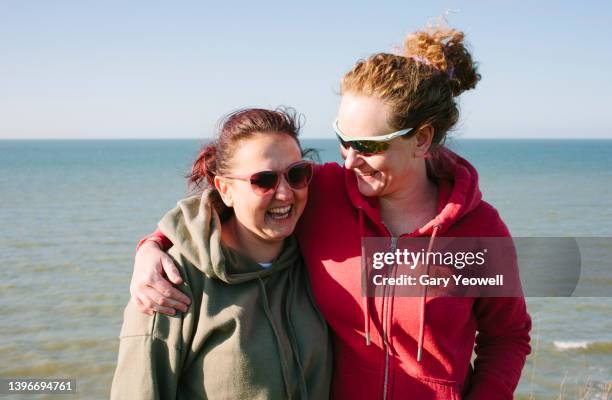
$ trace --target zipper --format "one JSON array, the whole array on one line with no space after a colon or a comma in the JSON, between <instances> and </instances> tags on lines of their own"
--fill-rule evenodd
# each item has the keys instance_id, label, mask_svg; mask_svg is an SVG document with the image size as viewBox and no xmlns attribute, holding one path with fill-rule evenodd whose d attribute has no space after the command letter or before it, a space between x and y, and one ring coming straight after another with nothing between
<instances>
[{"instance_id":1,"label":"zipper","mask_svg":"<svg viewBox=\"0 0 612 400\"><path fill-rule=\"evenodd\" d=\"M382 307L383 321L383 325L382 329L383 333L383 346L385 353L385 366L384 370L383 393L383 400L387 399L388 388L388 384L390 361L390 353L389 355L390 348L387 333L388 316L389 312L388 307L388 295L387 291L388 287L385 283L383 290L383 303ZM399 238L392 235L389 229L384 225L391 238L390 252L394 253L397 247L397 242Z\"/></svg>"}]
</instances>

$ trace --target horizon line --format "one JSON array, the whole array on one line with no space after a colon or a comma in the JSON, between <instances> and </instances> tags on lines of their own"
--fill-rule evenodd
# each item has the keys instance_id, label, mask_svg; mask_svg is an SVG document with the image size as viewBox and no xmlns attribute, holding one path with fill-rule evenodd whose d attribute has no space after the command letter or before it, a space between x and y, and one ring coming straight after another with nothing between
<instances>
[{"instance_id":1,"label":"horizon line","mask_svg":"<svg viewBox=\"0 0 612 400\"><path fill-rule=\"evenodd\" d=\"M61 137L39 138L35 137L29 138L12 138L0 138L0 141L115 141L128 140L137 141L139 140L144 141L165 140L163 141L178 140L210 140L215 139L212 137L136 137L114 138L99 138L95 137L89 138L81 138ZM612 140L612 137L462 137L454 136L447 139L453 141L460 140ZM337 140L332 137L299 137L300 140Z\"/></svg>"}]
</instances>

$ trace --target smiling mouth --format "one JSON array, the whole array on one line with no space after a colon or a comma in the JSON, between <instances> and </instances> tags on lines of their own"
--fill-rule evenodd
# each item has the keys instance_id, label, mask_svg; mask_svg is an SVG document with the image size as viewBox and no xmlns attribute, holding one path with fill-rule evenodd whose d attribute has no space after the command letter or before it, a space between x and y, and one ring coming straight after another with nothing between
<instances>
[{"instance_id":1,"label":"smiling mouth","mask_svg":"<svg viewBox=\"0 0 612 400\"><path fill-rule=\"evenodd\" d=\"M287 205L287 206L271 208L266 211L266 215L275 220L283 220L289 218L290 215L293 208L293 205Z\"/></svg>"},{"instance_id":2,"label":"smiling mouth","mask_svg":"<svg viewBox=\"0 0 612 400\"><path fill-rule=\"evenodd\" d=\"M380 171L372 171L367 173L359 172L356 173L358 177L363 178L369 178L378 176L379 172Z\"/></svg>"}]
</instances>

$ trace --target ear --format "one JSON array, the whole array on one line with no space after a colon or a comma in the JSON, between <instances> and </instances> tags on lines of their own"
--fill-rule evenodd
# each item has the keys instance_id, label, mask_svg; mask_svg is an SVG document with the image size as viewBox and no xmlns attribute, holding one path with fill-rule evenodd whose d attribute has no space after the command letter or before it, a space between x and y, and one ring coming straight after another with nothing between
<instances>
[{"instance_id":1,"label":"ear","mask_svg":"<svg viewBox=\"0 0 612 400\"><path fill-rule=\"evenodd\" d=\"M414 137L415 141L414 156L416 158L423 158L427 157L430 148L432 143L434 132L434 128L430 124L426 124L420 128Z\"/></svg>"},{"instance_id":2,"label":"ear","mask_svg":"<svg viewBox=\"0 0 612 400\"><path fill-rule=\"evenodd\" d=\"M227 180L219 176L215 176L214 181L214 185L219 193L222 200L227 207L232 207L233 205L231 186Z\"/></svg>"}]
</instances>

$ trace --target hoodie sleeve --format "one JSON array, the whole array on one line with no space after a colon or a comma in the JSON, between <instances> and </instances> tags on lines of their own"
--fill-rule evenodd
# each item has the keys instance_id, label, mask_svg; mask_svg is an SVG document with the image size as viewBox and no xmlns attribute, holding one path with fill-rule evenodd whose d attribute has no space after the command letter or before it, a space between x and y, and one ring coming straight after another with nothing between
<instances>
[{"instance_id":1,"label":"hoodie sleeve","mask_svg":"<svg viewBox=\"0 0 612 400\"><path fill-rule=\"evenodd\" d=\"M143 237L138 243L136 247L137 252L143 244L148 241L152 241L158 244L160 248L164 251L166 251L172 247L173 243L163 234L159 228L152 233Z\"/></svg>"},{"instance_id":2,"label":"hoodie sleeve","mask_svg":"<svg viewBox=\"0 0 612 400\"><path fill-rule=\"evenodd\" d=\"M476 300L474 306L478 334L476 338L474 369L469 392L465 398L471 400L512 399L514 391L519 381L527 355L531 352L530 339L531 319L527 311L524 297L484 297ZM497 216L497 236L509 237L510 233L501 219ZM508 256L513 258L512 266L517 269L516 254L514 249Z\"/></svg>"},{"instance_id":3,"label":"hoodie sleeve","mask_svg":"<svg viewBox=\"0 0 612 400\"><path fill-rule=\"evenodd\" d=\"M478 321L478 334L476 340L474 370L470 392L466 398L470 400L485 399L512 399L514 391L519 381L526 357L530 353L529 336L531 321L526 309L524 298L487 298L477 300L475 307Z\"/></svg>"},{"instance_id":4,"label":"hoodie sleeve","mask_svg":"<svg viewBox=\"0 0 612 400\"><path fill-rule=\"evenodd\" d=\"M141 313L131 300L124 311L124 320L120 336L118 361L111 388L111 399L115 400L122 399L176 399L177 383L181 374L183 318L181 312L174 316L169 316L157 313L152 316Z\"/></svg>"}]
</instances>

